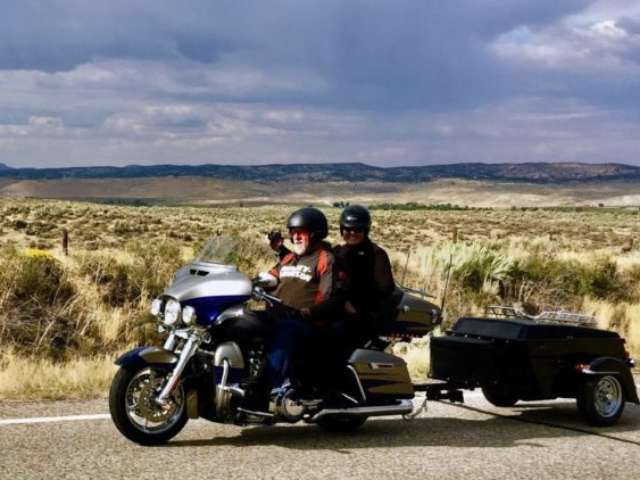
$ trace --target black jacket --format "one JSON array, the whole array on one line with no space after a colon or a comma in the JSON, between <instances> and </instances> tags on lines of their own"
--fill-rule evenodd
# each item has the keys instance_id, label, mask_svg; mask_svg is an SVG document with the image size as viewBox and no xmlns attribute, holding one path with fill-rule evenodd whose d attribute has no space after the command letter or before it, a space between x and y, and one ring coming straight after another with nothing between
<instances>
[{"instance_id":1,"label":"black jacket","mask_svg":"<svg viewBox=\"0 0 640 480\"><path fill-rule=\"evenodd\" d=\"M360 244L355 246L343 245L334 248L337 263L346 276L345 296L355 309L357 314L347 319L348 327L358 329L365 335L372 335L380 331L395 309L393 294L395 287L390 261L386 251L367 238Z\"/></svg>"}]
</instances>

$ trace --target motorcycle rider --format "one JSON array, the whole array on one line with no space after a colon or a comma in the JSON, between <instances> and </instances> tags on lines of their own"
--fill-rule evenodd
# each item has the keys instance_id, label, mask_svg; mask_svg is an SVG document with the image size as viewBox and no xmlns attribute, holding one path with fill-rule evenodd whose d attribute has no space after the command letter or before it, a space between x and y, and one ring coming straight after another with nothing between
<instances>
[{"instance_id":1,"label":"motorcycle rider","mask_svg":"<svg viewBox=\"0 0 640 480\"><path fill-rule=\"evenodd\" d=\"M393 295L395 287L390 261L387 252L369 239L371 224L371 217L368 209L360 205L350 205L345 208L340 217L340 231L345 244L333 248L337 260L346 273L347 279L345 295L347 299L345 309L347 313L344 325L345 346L351 349L362 345L379 335L397 306Z\"/></svg>"},{"instance_id":2,"label":"motorcycle rider","mask_svg":"<svg viewBox=\"0 0 640 480\"><path fill-rule=\"evenodd\" d=\"M336 276L340 275L343 281L344 295L347 299L341 316L347 316L344 324L334 323L330 337L341 338L346 350L363 345L383 330L385 321L392 315L397 303L393 297L395 285L389 258L386 251L370 240L371 216L367 208L360 205L351 205L344 209L340 217L340 231L345 245L333 247L338 267ZM289 252L280 240L282 238L276 230L269 233L270 246L282 258Z\"/></svg>"},{"instance_id":3,"label":"motorcycle rider","mask_svg":"<svg viewBox=\"0 0 640 480\"><path fill-rule=\"evenodd\" d=\"M324 240L328 234L328 223L323 213L315 208L307 207L295 211L289 217L287 222L292 248L269 273L273 276L275 285L273 295L281 299L282 305L276 309L276 323L268 349L264 375L250 404L254 410L265 411L268 403L268 389L280 387L291 372L291 361L296 351L310 342L316 332L329 324L345 301L338 296L337 277L334 271L335 258L329 244Z\"/></svg>"}]
</instances>

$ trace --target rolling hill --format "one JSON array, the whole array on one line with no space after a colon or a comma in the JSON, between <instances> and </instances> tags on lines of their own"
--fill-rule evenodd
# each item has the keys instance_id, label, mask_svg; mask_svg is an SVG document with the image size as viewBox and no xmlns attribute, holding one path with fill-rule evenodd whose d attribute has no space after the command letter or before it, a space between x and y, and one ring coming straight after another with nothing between
<instances>
[{"instance_id":1,"label":"rolling hill","mask_svg":"<svg viewBox=\"0 0 640 480\"><path fill-rule=\"evenodd\" d=\"M401 167L377 167L359 163L328 163L324 164L277 164L244 166L211 164L197 165L130 165L123 167L21 168L10 168L0 163L0 177L23 180L131 178L166 177L204 177L222 180L260 182L372 182L413 183L425 182L446 178L474 180L538 183L553 183L607 181L640 181L640 167L622 164L548 163L496 164L470 163Z\"/></svg>"}]
</instances>

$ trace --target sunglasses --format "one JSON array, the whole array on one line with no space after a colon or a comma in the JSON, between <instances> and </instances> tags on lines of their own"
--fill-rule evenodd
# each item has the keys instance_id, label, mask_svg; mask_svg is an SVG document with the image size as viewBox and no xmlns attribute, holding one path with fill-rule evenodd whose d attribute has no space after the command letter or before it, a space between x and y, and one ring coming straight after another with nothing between
<instances>
[{"instance_id":1,"label":"sunglasses","mask_svg":"<svg viewBox=\"0 0 640 480\"><path fill-rule=\"evenodd\" d=\"M355 227L351 228L342 228L341 232L344 234L346 233L355 234L360 234L364 233L364 229L359 227Z\"/></svg>"}]
</instances>

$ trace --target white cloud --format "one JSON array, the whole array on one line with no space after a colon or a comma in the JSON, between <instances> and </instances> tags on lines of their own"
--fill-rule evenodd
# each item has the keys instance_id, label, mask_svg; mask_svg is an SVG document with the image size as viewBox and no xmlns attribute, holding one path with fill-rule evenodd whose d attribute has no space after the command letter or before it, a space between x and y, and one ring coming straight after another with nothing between
<instances>
[{"instance_id":1,"label":"white cloud","mask_svg":"<svg viewBox=\"0 0 640 480\"><path fill-rule=\"evenodd\" d=\"M589 27L589 30L598 36L604 37L608 39L619 40L625 38L629 36L625 29L620 27L616 24L615 20L605 20L594 24Z\"/></svg>"}]
</instances>

